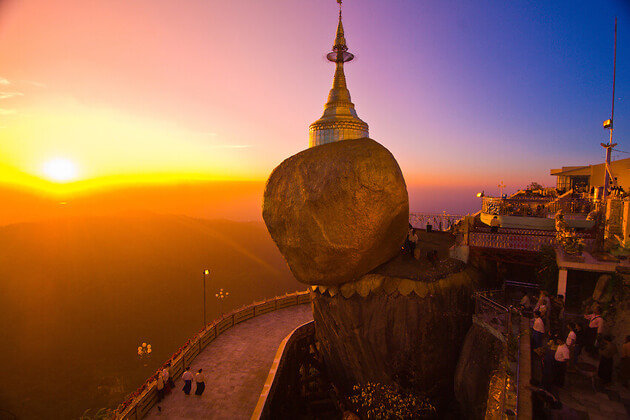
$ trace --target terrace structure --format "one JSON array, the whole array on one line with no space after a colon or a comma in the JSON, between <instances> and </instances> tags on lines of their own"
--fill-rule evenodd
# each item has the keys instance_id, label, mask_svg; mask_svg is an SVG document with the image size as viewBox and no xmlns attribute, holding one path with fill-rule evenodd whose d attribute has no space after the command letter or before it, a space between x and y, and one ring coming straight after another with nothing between
<instances>
[{"instance_id":1,"label":"terrace structure","mask_svg":"<svg viewBox=\"0 0 630 420\"><path fill-rule=\"evenodd\" d=\"M521 190L511 196L487 197L481 194L481 211L464 219L459 229L459 245L452 250L453 255L467 262L470 257L522 265L537 266L537 253L544 247L554 247L559 273L557 288L558 294L566 295L571 271L578 271L608 274L629 269L628 260L622 256L629 253L630 241L630 199L623 197L623 185L630 186L630 159L611 163L612 173L617 180L612 192L604 201L601 192L604 179L605 164L580 167L566 167L561 170L551 170L552 174L558 175L558 188L546 188ZM579 249L571 250L565 246L563 232L557 230L557 220L559 213L576 244L580 244Z\"/></svg>"},{"instance_id":2,"label":"terrace structure","mask_svg":"<svg viewBox=\"0 0 630 420\"><path fill-rule=\"evenodd\" d=\"M126 401L116 410L114 419L137 420L145 418L174 418L187 419L210 418L250 418L256 406L270 369L274 363L276 353L284 338L299 326L313 320L308 292L301 292L258 302L233 311L207 325L169 359L176 384L175 388L162 402L158 402L156 375L151 377ZM195 384L189 397L181 391L182 386L181 375L188 365L193 373L202 368L206 377L206 390L200 397L194 395Z\"/></svg>"}]
</instances>

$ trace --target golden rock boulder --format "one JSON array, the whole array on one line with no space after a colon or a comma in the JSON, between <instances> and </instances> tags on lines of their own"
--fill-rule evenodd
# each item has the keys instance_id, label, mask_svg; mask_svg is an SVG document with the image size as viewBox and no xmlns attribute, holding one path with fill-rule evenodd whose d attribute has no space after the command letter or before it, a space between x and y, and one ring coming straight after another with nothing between
<instances>
[{"instance_id":1,"label":"golden rock boulder","mask_svg":"<svg viewBox=\"0 0 630 420\"><path fill-rule=\"evenodd\" d=\"M395 256L400 250L407 232L409 213L408 195L404 179L396 161L390 152L374 140L363 138L330 143L307 149L287 159L274 169L268 180L264 194L263 217L269 231L297 280L310 285L335 285L354 280Z\"/></svg>"}]
</instances>

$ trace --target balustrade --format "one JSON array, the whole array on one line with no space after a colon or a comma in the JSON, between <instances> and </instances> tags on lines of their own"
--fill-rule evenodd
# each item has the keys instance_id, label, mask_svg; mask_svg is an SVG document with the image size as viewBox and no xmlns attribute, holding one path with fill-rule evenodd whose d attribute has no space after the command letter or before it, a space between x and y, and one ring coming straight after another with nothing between
<instances>
[{"instance_id":1,"label":"balustrade","mask_svg":"<svg viewBox=\"0 0 630 420\"><path fill-rule=\"evenodd\" d=\"M256 302L235 310L223 316L205 327L178 350L160 369L164 367L166 363L170 363L175 377L181 375L185 366L189 366L198 354L218 336L235 325L248 319L279 309L311 302L308 290L277 297L260 302ZM114 414L114 419L121 420L141 420L157 402L156 373L148 379L118 407Z\"/></svg>"}]
</instances>

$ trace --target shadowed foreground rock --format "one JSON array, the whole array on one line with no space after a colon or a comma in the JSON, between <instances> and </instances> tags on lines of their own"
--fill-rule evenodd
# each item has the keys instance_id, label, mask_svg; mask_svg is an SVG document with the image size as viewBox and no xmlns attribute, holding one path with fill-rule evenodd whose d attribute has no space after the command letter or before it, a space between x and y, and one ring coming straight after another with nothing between
<instances>
[{"instance_id":1,"label":"shadowed foreground rock","mask_svg":"<svg viewBox=\"0 0 630 420\"><path fill-rule=\"evenodd\" d=\"M322 287L312 288L312 302L317 337L322 345L321 350L331 375L336 383L347 391L353 384L371 382L391 383L396 382L404 388L425 392L439 404L451 400L453 393L453 378L462 342L471 324L472 303L470 298L473 288L478 280L476 270L468 268L432 282L389 277L379 274L368 274L358 281L337 287Z\"/></svg>"},{"instance_id":2,"label":"shadowed foreground rock","mask_svg":"<svg viewBox=\"0 0 630 420\"><path fill-rule=\"evenodd\" d=\"M481 420L485 418L501 418L501 399L505 388L506 372L503 361L506 357L504 339L491 328L480 322L475 322L467 334L458 363L455 376L455 395L466 418L470 420Z\"/></svg>"},{"instance_id":3,"label":"shadowed foreground rock","mask_svg":"<svg viewBox=\"0 0 630 420\"><path fill-rule=\"evenodd\" d=\"M397 162L388 150L374 140L364 139L346 140L322 145L305 150L287 159L276 168L269 177L264 195L263 217L269 231L297 280L307 284L322 285L339 284L356 279L395 256L400 250L407 232L409 213L408 197L405 182Z\"/></svg>"}]
</instances>

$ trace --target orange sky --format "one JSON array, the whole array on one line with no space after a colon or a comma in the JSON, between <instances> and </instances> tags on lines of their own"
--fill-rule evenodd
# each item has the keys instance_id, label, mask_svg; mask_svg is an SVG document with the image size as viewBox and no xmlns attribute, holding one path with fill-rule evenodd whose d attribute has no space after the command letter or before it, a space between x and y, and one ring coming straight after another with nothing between
<instances>
[{"instance_id":1,"label":"orange sky","mask_svg":"<svg viewBox=\"0 0 630 420\"><path fill-rule=\"evenodd\" d=\"M97 186L228 180L263 182L277 164L308 146L308 124L320 118L335 68L323 58L331 47L337 23L336 1L299 2L284 0L230 2L213 0L191 0L184 3L167 0L4 0L0 11L0 185L64 194ZM411 191L427 188L482 190L495 194L502 180L510 193L532 181L554 185L548 169L568 165L597 163L604 157L598 142L607 140L600 123L609 113L610 66L611 16L620 15L620 39L627 39L627 10L608 0L600 7L568 2L550 8L482 3L473 7L456 2L390 2L345 0L343 7L347 43L357 59L346 66L348 85L359 116L370 125L370 136L387 147L398 160ZM70 163L72 175L60 183L46 168L57 158ZM617 89L624 96L629 53L622 49L619 55ZM616 136L628 132L626 104L619 100ZM422 196L413 196L412 203L428 203Z\"/></svg>"}]
</instances>

